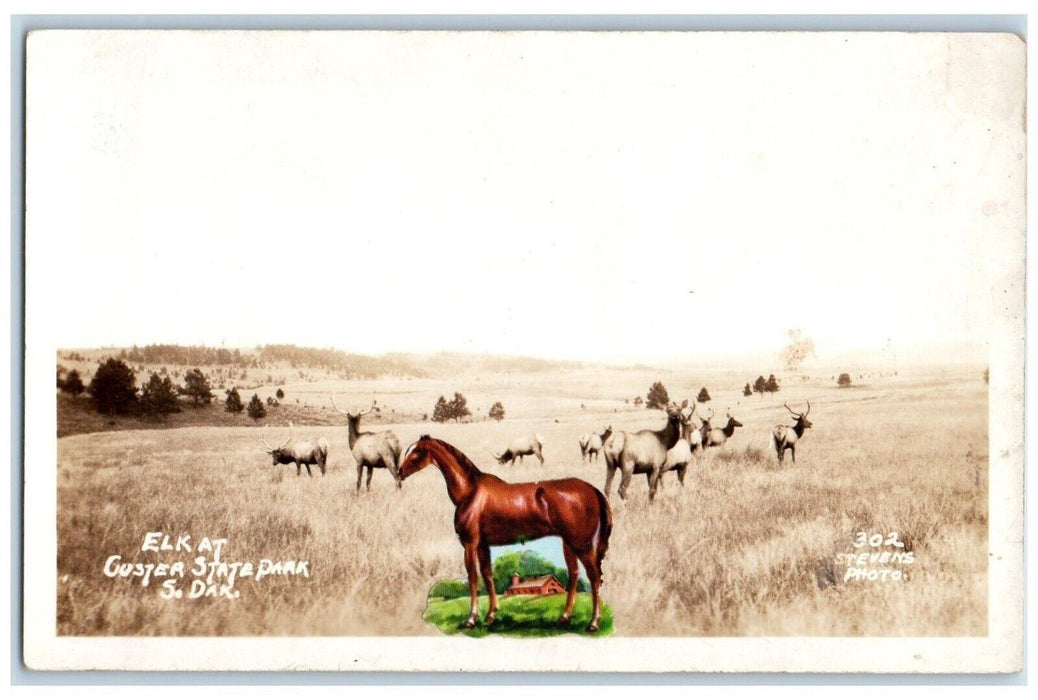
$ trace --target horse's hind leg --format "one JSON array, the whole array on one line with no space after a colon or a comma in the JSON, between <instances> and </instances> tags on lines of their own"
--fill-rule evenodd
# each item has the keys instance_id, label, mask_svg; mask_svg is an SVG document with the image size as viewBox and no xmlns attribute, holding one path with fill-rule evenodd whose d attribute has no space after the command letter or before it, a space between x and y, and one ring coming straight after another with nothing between
<instances>
[{"instance_id":1,"label":"horse's hind leg","mask_svg":"<svg viewBox=\"0 0 1038 700\"><path fill-rule=\"evenodd\" d=\"M471 603L470 610L470 616L464 624L465 628L474 628L478 614L478 554L476 545L465 545L465 563L469 582Z\"/></svg>"},{"instance_id":2,"label":"horse's hind leg","mask_svg":"<svg viewBox=\"0 0 1038 700\"><path fill-rule=\"evenodd\" d=\"M498 608L489 546L483 545L478 548L478 553L480 568L488 593L489 599L489 609L485 619L486 624L491 624L494 622Z\"/></svg>"},{"instance_id":3,"label":"horse's hind leg","mask_svg":"<svg viewBox=\"0 0 1038 700\"><path fill-rule=\"evenodd\" d=\"M600 596L601 574L601 569L594 552L588 552L579 554L580 560L583 564L591 585L593 604L593 611L592 618L587 628L588 632L597 632L599 628L601 616Z\"/></svg>"},{"instance_id":4,"label":"horse's hind leg","mask_svg":"<svg viewBox=\"0 0 1038 700\"><path fill-rule=\"evenodd\" d=\"M567 588L567 597L565 610L558 620L558 624L563 625L568 624L572 616L574 605L579 573L577 556L570 546L565 542L563 542L563 552L565 559L569 580Z\"/></svg>"}]
</instances>

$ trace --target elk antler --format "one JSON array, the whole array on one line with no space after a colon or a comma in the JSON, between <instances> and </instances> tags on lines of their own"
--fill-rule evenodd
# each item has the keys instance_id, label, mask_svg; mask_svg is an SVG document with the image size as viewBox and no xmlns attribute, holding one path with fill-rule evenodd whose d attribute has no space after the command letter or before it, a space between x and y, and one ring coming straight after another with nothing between
<instances>
[{"instance_id":1,"label":"elk antler","mask_svg":"<svg viewBox=\"0 0 1038 700\"><path fill-rule=\"evenodd\" d=\"M360 416L366 415L378 409L377 408L377 403L373 401L372 406L367 409L361 411L356 414L357 417L362 417Z\"/></svg>"},{"instance_id":2,"label":"elk antler","mask_svg":"<svg viewBox=\"0 0 1038 700\"><path fill-rule=\"evenodd\" d=\"M803 414L806 418L807 415L810 411L810 404L808 400L807 402L807 411Z\"/></svg>"},{"instance_id":3,"label":"elk antler","mask_svg":"<svg viewBox=\"0 0 1038 700\"><path fill-rule=\"evenodd\" d=\"M784 403L784 406L794 415L799 417L801 414L795 411L788 406L788 403Z\"/></svg>"},{"instance_id":4,"label":"elk antler","mask_svg":"<svg viewBox=\"0 0 1038 700\"><path fill-rule=\"evenodd\" d=\"M330 394L331 399L333 406L336 410L342 414L349 416L350 414L346 411L343 410L338 407L335 401L334 394Z\"/></svg>"}]
</instances>

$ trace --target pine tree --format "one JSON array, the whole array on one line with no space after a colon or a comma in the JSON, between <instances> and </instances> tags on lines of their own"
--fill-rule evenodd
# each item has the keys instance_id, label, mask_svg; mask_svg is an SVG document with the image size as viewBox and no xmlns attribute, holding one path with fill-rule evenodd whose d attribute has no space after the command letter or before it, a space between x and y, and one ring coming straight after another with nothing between
<instances>
[{"instance_id":1,"label":"pine tree","mask_svg":"<svg viewBox=\"0 0 1038 700\"><path fill-rule=\"evenodd\" d=\"M494 403L489 412L489 418L496 420L500 422L505 416L505 409L500 401Z\"/></svg>"},{"instance_id":2,"label":"pine tree","mask_svg":"<svg viewBox=\"0 0 1038 700\"><path fill-rule=\"evenodd\" d=\"M851 386L852 382L851 376L847 373L840 373L837 383L839 388L845 388Z\"/></svg>"},{"instance_id":3,"label":"pine tree","mask_svg":"<svg viewBox=\"0 0 1038 700\"><path fill-rule=\"evenodd\" d=\"M247 410L249 416L255 420L258 420L266 416L266 410L262 401L258 396L258 394L254 394L248 405Z\"/></svg>"},{"instance_id":4,"label":"pine tree","mask_svg":"<svg viewBox=\"0 0 1038 700\"><path fill-rule=\"evenodd\" d=\"M68 374L64 382L60 384L62 390L73 395L78 395L83 393L86 388L77 370L73 369Z\"/></svg>"},{"instance_id":5,"label":"pine tree","mask_svg":"<svg viewBox=\"0 0 1038 700\"><path fill-rule=\"evenodd\" d=\"M279 401L280 400L284 399L285 395L284 391L280 388L278 388L276 392L276 397Z\"/></svg>"},{"instance_id":6,"label":"pine tree","mask_svg":"<svg viewBox=\"0 0 1038 700\"><path fill-rule=\"evenodd\" d=\"M456 421L460 420L471 415L471 411L467 408L467 399L460 392L455 392L454 397L449 404L449 411L448 415Z\"/></svg>"},{"instance_id":7,"label":"pine tree","mask_svg":"<svg viewBox=\"0 0 1038 700\"><path fill-rule=\"evenodd\" d=\"M667 391L661 381L656 381L650 388L646 397L648 408L656 408L663 409L667 407L669 403L669 396Z\"/></svg>"},{"instance_id":8,"label":"pine tree","mask_svg":"<svg viewBox=\"0 0 1038 700\"><path fill-rule=\"evenodd\" d=\"M746 396L751 396L753 392L749 383L747 383L744 388L743 391L743 395Z\"/></svg>"},{"instance_id":9,"label":"pine tree","mask_svg":"<svg viewBox=\"0 0 1038 700\"><path fill-rule=\"evenodd\" d=\"M698 395L696 400L700 403L709 402L711 399L710 395L706 387L702 387Z\"/></svg>"},{"instance_id":10,"label":"pine tree","mask_svg":"<svg viewBox=\"0 0 1038 700\"><path fill-rule=\"evenodd\" d=\"M759 376L755 381L753 387L753 391L762 395L766 390L766 385L767 383L763 376Z\"/></svg>"},{"instance_id":11,"label":"pine tree","mask_svg":"<svg viewBox=\"0 0 1038 700\"><path fill-rule=\"evenodd\" d=\"M209 404L214 397L210 384L207 378L200 369L196 368L189 371L185 374L185 381L182 393L190 397L195 405L205 404Z\"/></svg>"},{"instance_id":12,"label":"pine tree","mask_svg":"<svg viewBox=\"0 0 1038 700\"><path fill-rule=\"evenodd\" d=\"M237 388L233 388L225 391L227 397L225 401L225 411L235 413L240 413L244 410L244 406Z\"/></svg>"},{"instance_id":13,"label":"pine tree","mask_svg":"<svg viewBox=\"0 0 1038 700\"><path fill-rule=\"evenodd\" d=\"M766 379L765 390L773 394L779 390L779 385L777 380L774 374L771 374L767 380Z\"/></svg>"},{"instance_id":14,"label":"pine tree","mask_svg":"<svg viewBox=\"0 0 1038 700\"><path fill-rule=\"evenodd\" d=\"M175 387L168 376L162 377L158 374L152 373L147 384L143 385L140 392L140 407L145 414L152 417L164 416L181 410L177 399Z\"/></svg>"},{"instance_id":15,"label":"pine tree","mask_svg":"<svg viewBox=\"0 0 1038 700\"><path fill-rule=\"evenodd\" d=\"M89 390L97 410L102 413L126 415L136 408L138 399L134 372L123 362L114 358L110 358L99 366L89 386Z\"/></svg>"},{"instance_id":16,"label":"pine tree","mask_svg":"<svg viewBox=\"0 0 1038 700\"><path fill-rule=\"evenodd\" d=\"M436 422L446 422L449 418L449 407L445 397L441 395L436 404L433 411L432 420Z\"/></svg>"}]
</instances>

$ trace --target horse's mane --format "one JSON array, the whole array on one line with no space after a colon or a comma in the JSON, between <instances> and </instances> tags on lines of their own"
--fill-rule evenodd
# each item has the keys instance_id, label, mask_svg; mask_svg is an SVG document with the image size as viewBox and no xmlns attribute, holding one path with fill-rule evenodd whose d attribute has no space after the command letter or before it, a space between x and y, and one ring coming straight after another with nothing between
<instances>
[{"instance_id":1,"label":"horse's mane","mask_svg":"<svg viewBox=\"0 0 1038 700\"><path fill-rule=\"evenodd\" d=\"M452 445L442 440L431 438L432 441L436 443L446 452L456 460L468 473L475 474L483 474L476 465L462 452Z\"/></svg>"}]
</instances>

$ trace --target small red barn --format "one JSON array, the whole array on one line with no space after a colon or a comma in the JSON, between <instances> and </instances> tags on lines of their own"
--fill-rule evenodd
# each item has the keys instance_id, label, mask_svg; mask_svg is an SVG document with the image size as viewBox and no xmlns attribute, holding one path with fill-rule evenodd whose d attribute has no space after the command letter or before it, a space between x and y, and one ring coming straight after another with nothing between
<instances>
[{"instance_id":1,"label":"small red barn","mask_svg":"<svg viewBox=\"0 0 1038 700\"><path fill-rule=\"evenodd\" d=\"M505 590L504 595L548 595L566 592L564 587L553 575L522 579L522 581L517 573L513 573L512 578L511 585Z\"/></svg>"}]
</instances>

